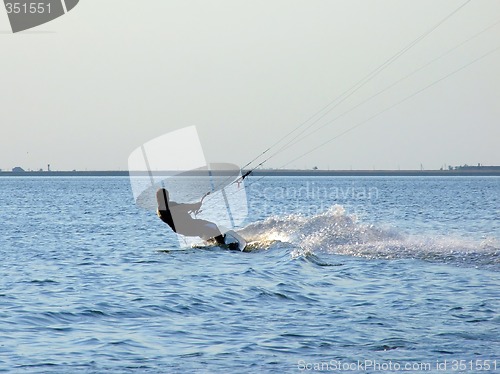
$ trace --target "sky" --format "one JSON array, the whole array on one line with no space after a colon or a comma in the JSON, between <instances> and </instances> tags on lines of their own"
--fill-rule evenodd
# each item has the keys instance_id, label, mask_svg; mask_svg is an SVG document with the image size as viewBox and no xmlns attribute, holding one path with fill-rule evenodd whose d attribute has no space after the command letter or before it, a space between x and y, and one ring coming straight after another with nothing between
<instances>
[{"instance_id":1,"label":"sky","mask_svg":"<svg viewBox=\"0 0 500 374\"><path fill-rule=\"evenodd\" d=\"M386 67L384 63L434 27L466 1L451 0L197 0L82 0L71 12L51 22L21 33L12 34L6 12L0 7L0 170L9 170L16 166L34 170L51 166L51 170L127 170L128 155L146 141L193 124L197 129L207 162L228 162L243 166L298 127L291 137L306 129L291 146L281 149L289 138L271 148L258 162L271 157L262 165L268 168L372 169L437 169L451 165L500 165L500 49L500 0L473 0ZM314 123L306 121L381 66L385 68ZM172 153L166 146L165 157L183 157Z\"/></svg>"}]
</instances>

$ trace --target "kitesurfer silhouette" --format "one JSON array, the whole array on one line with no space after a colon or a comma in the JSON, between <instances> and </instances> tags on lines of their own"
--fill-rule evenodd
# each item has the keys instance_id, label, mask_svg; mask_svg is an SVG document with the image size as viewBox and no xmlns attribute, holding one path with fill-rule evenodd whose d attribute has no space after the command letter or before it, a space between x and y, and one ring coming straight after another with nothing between
<instances>
[{"instance_id":1,"label":"kitesurfer silhouette","mask_svg":"<svg viewBox=\"0 0 500 374\"><path fill-rule=\"evenodd\" d=\"M213 239L219 244L225 244L224 237L216 224L206 220L194 218L190 214L195 214L200 211L203 200L206 195L197 203L178 203L170 200L168 191L164 188L159 188L156 193L156 197L158 205L157 213L158 217L172 229L176 233L186 236L197 236L205 240Z\"/></svg>"}]
</instances>

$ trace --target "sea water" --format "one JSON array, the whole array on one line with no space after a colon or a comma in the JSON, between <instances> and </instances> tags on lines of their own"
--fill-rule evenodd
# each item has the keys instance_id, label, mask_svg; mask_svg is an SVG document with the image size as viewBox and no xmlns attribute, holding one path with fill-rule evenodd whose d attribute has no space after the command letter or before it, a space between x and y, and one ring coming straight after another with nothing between
<instances>
[{"instance_id":1,"label":"sea water","mask_svg":"<svg viewBox=\"0 0 500 374\"><path fill-rule=\"evenodd\" d=\"M18 373L205 373L398 372L500 372L500 178L496 177L315 177L251 177L247 178L248 218L239 232L250 242L248 253L214 248L181 248L177 239L151 211L141 210L135 205L127 177L1 177L0 186L0 371Z\"/></svg>"}]
</instances>

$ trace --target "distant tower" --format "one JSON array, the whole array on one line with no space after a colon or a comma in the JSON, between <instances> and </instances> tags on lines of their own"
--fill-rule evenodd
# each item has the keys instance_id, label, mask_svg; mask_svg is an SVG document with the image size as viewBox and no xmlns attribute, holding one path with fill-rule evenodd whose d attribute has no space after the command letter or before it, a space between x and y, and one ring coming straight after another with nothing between
<instances>
[{"instance_id":1,"label":"distant tower","mask_svg":"<svg viewBox=\"0 0 500 374\"><path fill-rule=\"evenodd\" d=\"M51 171L50 168L50 164L48 164L47 167L47 171L50 172Z\"/></svg>"}]
</instances>

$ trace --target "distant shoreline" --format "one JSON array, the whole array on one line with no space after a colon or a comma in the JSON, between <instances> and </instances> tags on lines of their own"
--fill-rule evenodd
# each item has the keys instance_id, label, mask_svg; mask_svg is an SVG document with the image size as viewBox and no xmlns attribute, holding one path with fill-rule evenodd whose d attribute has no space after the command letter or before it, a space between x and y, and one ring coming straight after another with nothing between
<instances>
[{"instance_id":1,"label":"distant shoreline","mask_svg":"<svg viewBox=\"0 0 500 374\"><path fill-rule=\"evenodd\" d=\"M264 169L252 171L252 176L351 176L500 176L500 168L493 168L483 167L481 168L472 168L452 170L296 170L292 169L282 170ZM129 177L129 171L26 171L22 172L0 171L0 177ZM171 172L172 176L179 172ZM144 177L149 174L143 172Z\"/></svg>"}]
</instances>

